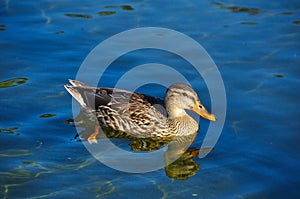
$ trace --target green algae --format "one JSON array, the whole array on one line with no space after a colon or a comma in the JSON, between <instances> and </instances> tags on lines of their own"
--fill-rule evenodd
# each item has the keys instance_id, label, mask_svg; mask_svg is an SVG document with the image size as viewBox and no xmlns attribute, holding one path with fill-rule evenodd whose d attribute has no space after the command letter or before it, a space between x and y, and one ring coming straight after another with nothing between
<instances>
[{"instance_id":1,"label":"green algae","mask_svg":"<svg viewBox=\"0 0 300 199\"><path fill-rule=\"evenodd\" d=\"M0 128L0 134L11 134L20 135L20 134L15 132L15 130L18 130L20 128L18 127L12 127L10 128Z\"/></svg>"},{"instance_id":2,"label":"green algae","mask_svg":"<svg viewBox=\"0 0 300 199\"><path fill-rule=\"evenodd\" d=\"M57 115L55 114L47 113L49 114L43 114L38 117L43 118L49 118L54 117Z\"/></svg>"},{"instance_id":3,"label":"green algae","mask_svg":"<svg viewBox=\"0 0 300 199\"><path fill-rule=\"evenodd\" d=\"M76 14L68 13L64 15L69 17L76 18L83 18L88 19L93 17L91 15L83 14Z\"/></svg>"},{"instance_id":4,"label":"green algae","mask_svg":"<svg viewBox=\"0 0 300 199\"><path fill-rule=\"evenodd\" d=\"M5 88L17 86L24 84L30 79L27 78L12 78L14 79L5 80L1 82L0 83L0 88Z\"/></svg>"},{"instance_id":5,"label":"green algae","mask_svg":"<svg viewBox=\"0 0 300 199\"><path fill-rule=\"evenodd\" d=\"M213 2L213 4L214 4L220 7L220 8L229 10L234 13L248 13L250 15L255 15L260 14L265 12L267 11L257 8L251 8L236 6L230 6L217 2Z\"/></svg>"},{"instance_id":6,"label":"green algae","mask_svg":"<svg viewBox=\"0 0 300 199\"><path fill-rule=\"evenodd\" d=\"M101 11L97 13L98 15L103 16L107 16L116 14L116 12L114 11Z\"/></svg>"}]
</instances>

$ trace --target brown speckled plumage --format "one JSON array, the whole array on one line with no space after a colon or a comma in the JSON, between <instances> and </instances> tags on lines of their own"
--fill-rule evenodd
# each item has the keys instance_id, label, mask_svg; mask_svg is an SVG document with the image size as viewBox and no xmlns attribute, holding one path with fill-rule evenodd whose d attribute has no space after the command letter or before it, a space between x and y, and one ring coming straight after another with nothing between
<instances>
[{"instance_id":1,"label":"brown speckled plumage","mask_svg":"<svg viewBox=\"0 0 300 199\"><path fill-rule=\"evenodd\" d=\"M127 132L129 134L138 137L165 137L177 135L185 135L194 134L198 129L198 123L183 110L188 109L194 110L196 106L201 108L205 118L212 120L216 120L213 115L208 113L204 107L200 102L194 90L186 84L178 83L173 84L166 92L165 101L148 95L130 92L125 90L108 88L96 88L90 87L80 82L73 80L69 80L72 85L65 85L65 87L70 94L78 101L82 108L86 111L90 118L99 121L100 124L111 128L115 130Z\"/></svg>"}]
</instances>

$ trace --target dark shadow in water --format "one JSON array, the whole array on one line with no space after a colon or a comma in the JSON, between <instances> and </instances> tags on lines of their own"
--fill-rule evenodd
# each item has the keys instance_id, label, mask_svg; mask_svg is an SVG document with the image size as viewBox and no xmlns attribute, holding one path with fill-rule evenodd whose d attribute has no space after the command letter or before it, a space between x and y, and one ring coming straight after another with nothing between
<instances>
[{"instance_id":1,"label":"dark shadow in water","mask_svg":"<svg viewBox=\"0 0 300 199\"><path fill-rule=\"evenodd\" d=\"M0 128L0 134L9 134L20 135L20 134L14 131L19 130L19 127L12 127L10 128Z\"/></svg>"},{"instance_id":2,"label":"dark shadow in water","mask_svg":"<svg viewBox=\"0 0 300 199\"><path fill-rule=\"evenodd\" d=\"M91 15L83 14L73 14L69 13L64 15L69 17L76 18L85 18L88 19L93 17Z\"/></svg>"},{"instance_id":3,"label":"dark shadow in water","mask_svg":"<svg viewBox=\"0 0 300 199\"><path fill-rule=\"evenodd\" d=\"M168 148L164 155L165 162L167 166L165 168L166 175L171 178L181 180L187 180L189 177L194 176L199 169L199 164L194 161L194 158L198 155L201 150L196 148L188 148L194 141L197 135L197 132L188 136L168 137L164 138L158 137L140 138L134 137L124 132L116 131L106 127L101 127L103 132L99 131L99 133L96 138L97 140L110 138L112 142L120 139L130 141L128 149L135 152L149 152L153 151L158 150L165 146L168 146ZM99 125L88 119L82 110L79 115L75 119L75 125L84 129L78 134L76 134L75 139L78 141L87 141L91 134L94 133L95 126ZM212 149L202 149L206 151ZM71 123L69 119L67 123Z\"/></svg>"},{"instance_id":4,"label":"dark shadow in water","mask_svg":"<svg viewBox=\"0 0 300 199\"><path fill-rule=\"evenodd\" d=\"M123 10L130 11L135 9L131 6L129 5L128 5L114 6L116 5L111 5L107 6L104 6L104 8L121 8Z\"/></svg>"},{"instance_id":5,"label":"dark shadow in water","mask_svg":"<svg viewBox=\"0 0 300 199\"><path fill-rule=\"evenodd\" d=\"M282 12L278 14L287 15L292 15L296 13L289 11L285 12Z\"/></svg>"},{"instance_id":6,"label":"dark shadow in water","mask_svg":"<svg viewBox=\"0 0 300 199\"><path fill-rule=\"evenodd\" d=\"M57 116L55 115L57 114L46 113L48 114L43 114L38 117L40 118L49 118Z\"/></svg>"},{"instance_id":7,"label":"dark shadow in water","mask_svg":"<svg viewBox=\"0 0 300 199\"><path fill-rule=\"evenodd\" d=\"M3 31L7 29L6 24L0 24L0 31Z\"/></svg>"},{"instance_id":8,"label":"dark shadow in water","mask_svg":"<svg viewBox=\"0 0 300 199\"><path fill-rule=\"evenodd\" d=\"M116 12L114 11L101 11L97 13L98 15L103 16L107 16L116 14Z\"/></svg>"},{"instance_id":9,"label":"dark shadow in water","mask_svg":"<svg viewBox=\"0 0 300 199\"><path fill-rule=\"evenodd\" d=\"M17 86L25 83L30 79L26 78L14 78L12 79L11 79L0 82L0 88L4 88Z\"/></svg>"},{"instance_id":10,"label":"dark shadow in water","mask_svg":"<svg viewBox=\"0 0 300 199\"><path fill-rule=\"evenodd\" d=\"M292 22L292 23L296 25L300 25L300 20L296 20Z\"/></svg>"},{"instance_id":11,"label":"dark shadow in water","mask_svg":"<svg viewBox=\"0 0 300 199\"><path fill-rule=\"evenodd\" d=\"M280 74L275 74L273 75L277 78L284 78L284 75Z\"/></svg>"},{"instance_id":12,"label":"dark shadow in water","mask_svg":"<svg viewBox=\"0 0 300 199\"><path fill-rule=\"evenodd\" d=\"M112 9L113 10L106 11L101 11L97 13L100 16L106 16L113 15L117 13L115 10L114 12L113 9L119 9L127 11L132 11L135 9L132 6L128 5L123 5L119 6L113 5L107 5L109 6L104 6L105 9Z\"/></svg>"},{"instance_id":13,"label":"dark shadow in water","mask_svg":"<svg viewBox=\"0 0 300 199\"><path fill-rule=\"evenodd\" d=\"M257 25L257 22L240 22L240 24L247 25Z\"/></svg>"},{"instance_id":14,"label":"dark shadow in water","mask_svg":"<svg viewBox=\"0 0 300 199\"><path fill-rule=\"evenodd\" d=\"M230 6L217 2L213 2L213 4L214 4L220 7L220 8L229 10L234 13L248 13L250 15L255 15L260 14L268 11L264 10L262 10L258 8L251 8L235 6L232 5Z\"/></svg>"},{"instance_id":15,"label":"dark shadow in water","mask_svg":"<svg viewBox=\"0 0 300 199\"><path fill-rule=\"evenodd\" d=\"M64 31L56 31L55 34L59 35L60 34L64 34Z\"/></svg>"}]
</instances>

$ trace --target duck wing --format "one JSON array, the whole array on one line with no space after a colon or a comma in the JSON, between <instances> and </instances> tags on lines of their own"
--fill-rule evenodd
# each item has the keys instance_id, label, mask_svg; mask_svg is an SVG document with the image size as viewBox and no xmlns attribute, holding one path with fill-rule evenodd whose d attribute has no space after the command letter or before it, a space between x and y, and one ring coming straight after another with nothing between
<instances>
[{"instance_id":1,"label":"duck wing","mask_svg":"<svg viewBox=\"0 0 300 199\"><path fill-rule=\"evenodd\" d=\"M126 132L132 135L140 137L146 137L159 135L162 131L167 132L168 128L166 112L164 106L164 102L160 99L151 96L119 89L109 88L98 88L90 87L78 81L70 80L71 85L65 85L66 90L76 99L84 110L95 115L100 123L115 130Z\"/></svg>"}]
</instances>

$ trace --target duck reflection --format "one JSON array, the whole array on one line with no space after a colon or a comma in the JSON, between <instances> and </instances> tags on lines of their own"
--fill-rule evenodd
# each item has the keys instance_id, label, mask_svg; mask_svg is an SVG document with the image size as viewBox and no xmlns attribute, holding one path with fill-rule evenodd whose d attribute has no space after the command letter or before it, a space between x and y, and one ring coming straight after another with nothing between
<instances>
[{"instance_id":1,"label":"duck reflection","mask_svg":"<svg viewBox=\"0 0 300 199\"><path fill-rule=\"evenodd\" d=\"M101 131L97 132L96 140L111 138L109 139L121 139L129 141L129 145L128 150L135 152L152 152L160 149L163 147L167 146L167 149L164 154L165 168L166 175L171 178L181 180L186 180L190 177L195 175L198 170L200 169L200 165L193 160L203 150L207 151L212 149L206 149L188 148L194 141L198 133L191 134L184 136L162 137L158 137L138 138L121 131L112 130L111 128L103 127L101 125ZM83 110L81 111L74 121L77 127L83 128L82 131L74 136L78 141L89 142L94 145L90 140L91 135L95 133L95 130L98 131L98 124L88 118Z\"/></svg>"}]
</instances>

